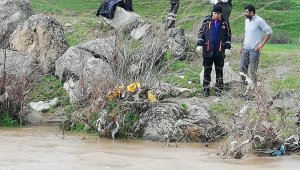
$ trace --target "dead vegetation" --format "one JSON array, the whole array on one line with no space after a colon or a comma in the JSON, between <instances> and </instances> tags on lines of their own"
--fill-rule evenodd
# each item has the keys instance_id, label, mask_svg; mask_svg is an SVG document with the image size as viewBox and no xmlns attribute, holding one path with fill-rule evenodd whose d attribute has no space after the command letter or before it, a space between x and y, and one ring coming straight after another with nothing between
<instances>
[{"instance_id":1,"label":"dead vegetation","mask_svg":"<svg viewBox=\"0 0 300 170\"><path fill-rule=\"evenodd\" d=\"M20 126L27 121L26 120L25 114L28 112L26 104L26 96L33 84L38 78L40 75L39 76L38 66L37 66L33 64L23 72L24 73L20 76L11 73L11 71L7 71L13 69L6 65L9 56L7 54L7 49L0 49L0 51L4 57L3 56L3 61L0 61L1 64L2 62L2 73L0 73L0 87L1 91L0 98L1 98L0 105L0 114L6 113L10 113L9 114L12 118L19 119L19 122Z\"/></svg>"},{"instance_id":2,"label":"dead vegetation","mask_svg":"<svg viewBox=\"0 0 300 170\"><path fill-rule=\"evenodd\" d=\"M136 41L132 39L125 34L120 32L114 32L114 36L116 37L116 49L113 58L107 58L107 62L111 67L115 78L101 83L94 84L91 90L90 96L86 96L88 102L80 107L80 108L71 115L71 122L66 122L65 127L69 127L74 128L79 123L84 125L84 132L95 129L103 136L107 136L107 130L106 128L113 119L117 119L120 125L120 136L127 137L133 137L132 132L132 127L137 120L141 112L146 110L151 102L156 100L153 93L159 86L161 76L168 68L168 66L176 60L174 59L165 60L164 58L167 48L167 35L162 25L153 24L151 32L140 41ZM104 110L107 111L108 116L101 117ZM133 87L136 83L140 85L136 87Z\"/></svg>"},{"instance_id":3,"label":"dead vegetation","mask_svg":"<svg viewBox=\"0 0 300 170\"><path fill-rule=\"evenodd\" d=\"M249 92L249 88L244 87L250 96L248 96L239 111L226 122L225 128L228 133L224 141L220 147L222 151L221 155L227 158L232 158L239 159L252 154L256 154L260 156L276 156L287 153L285 151L291 151L288 144L285 139L293 135L298 135L300 132L299 127L293 119L294 115L289 115L282 109L274 107L273 102L278 98L278 93L270 97L263 95L263 86L258 86ZM281 147L285 148L283 153L279 151Z\"/></svg>"}]
</instances>

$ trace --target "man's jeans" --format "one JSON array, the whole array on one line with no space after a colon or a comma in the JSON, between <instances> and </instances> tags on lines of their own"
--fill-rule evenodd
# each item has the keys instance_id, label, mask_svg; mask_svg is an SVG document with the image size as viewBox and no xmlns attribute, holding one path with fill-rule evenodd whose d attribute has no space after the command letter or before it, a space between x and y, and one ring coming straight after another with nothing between
<instances>
[{"instance_id":1,"label":"man's jeans","mask_svg":"<svg viewBox=\"0 0 300 170\"><path fill-rule=\"evenodd\" d=\"M257 82L257 71L259 60L260 52L258 51L254 51L254 49L243 49L242 51L240 63L240 71L246 74L247 75L249 75L249 77L253 82L255 86ZM245 77L243 76L241 76L242 80L245 81ZM249 74L247 74L248 72L248 67L249 69Z\"/></svg>"}]
</instances>

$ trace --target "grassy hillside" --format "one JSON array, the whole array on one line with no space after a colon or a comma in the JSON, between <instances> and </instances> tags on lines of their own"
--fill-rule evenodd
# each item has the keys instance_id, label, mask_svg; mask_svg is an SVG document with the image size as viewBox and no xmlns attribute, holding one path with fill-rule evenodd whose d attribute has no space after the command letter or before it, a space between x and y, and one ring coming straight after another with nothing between
<instances>
[{"instance_id":1,"label":"grassy hillside","mask_svg":"<svg viewBox=\"0 0 300 170\"><path fill-rule=\"evenodd\" d=\"M272 68L272 72L277 69L288 68L285 73L284 79L277 77L272 77L271 85L274 90L295 88L300 90L299 81L299 66L300 38L300 32L297 27L300 22L300 0L233 0L233 11L230 19L233 34L236 38L242 35L244 26L244 6L248 3L254 4L257 8L257 14L263 17L272 27L274 31L274 35L278 34L280 36L289 37L295 45L272 45L268 44L265 48L261 58L260 65L261 69L268 68ZM96 17L95 14L102 0L31 0L35 13L45 13L54 16L64 24L71 23L71 28L66 28L65 34L70 45L73 45L93 39L105 36L109 29L102 23L100 18ZM177 26L185 29L188 34L193 35L198 28L202 18L206 15L210 13L211 5L207 0L181 0L178 16ZM177 61L172 66L170 75L166 75L165 80L175 83L181 86L190 88L201 89L198 78L199 73L201 69L201 61L197 61L192 59L185 61ZM144 17L150 19L160 22L164 22L169 9L169 0L133 0L134 11ZM234 70L238 73L239 67L239 55L236 51L233 56L227 60L231 62ZM239 47L241 44L234 44L234 47Z\"/></svg>"},{"instance_id":2,"label":"grassy hillside","mask_svg":"<svg viewBox=\"0 0 300 170\"><path fill-rule=\"evenodd\" d=\"M102 0L31 0L35 13L47 13L55 16L63 23L72 23L74 30L66 33L67 38L71 45L77 44L82 41L86 41L101 36L106 29L95 15L97 9ZM300 23L300 1L298 0L233 0L233 11L231 17L231 23L233 35L236 37L241 37L244 26L244 8L245 4L252 3L257 7L257 14L264 18L272 27L277 36L289 37L290 41L295 44L300 44L300 30L297 28ZM210 13L211 7L207 0L181 0L178 16L178 22L177 26L184 28L187 32L197 28L202 18ZM134 11L142 16L150 19L154 19L160 22L164 22L169 9L169 0L133 0ZM99 30L105 30L100 33Z\"/></svg>"}]
</instances>

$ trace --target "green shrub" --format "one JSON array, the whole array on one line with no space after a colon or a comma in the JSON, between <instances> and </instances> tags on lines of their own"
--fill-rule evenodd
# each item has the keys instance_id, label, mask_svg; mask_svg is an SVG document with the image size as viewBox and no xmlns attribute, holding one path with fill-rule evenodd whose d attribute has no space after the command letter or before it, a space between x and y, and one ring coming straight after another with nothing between
<instances>
[{"instance_id":1,"label":"green shrub","mask_svg":"<svg viewBox=\"0 0 300 170\"><path fill-rule=\"evenodd\" d=\"M290 39L288 35L288 32L283 30L278 30L280 31L274 31L274 32L271 37L269 41L269 43L276 44L288 44L290 41Z\"/></svg>"},{"instance_id":2,"label":"green shrub","mask_svg":"<svg viewBox=\"0 0 300 170\"><path fill-rule=\"evenodd\" d=\"M132 129L135 123L139 120L140 116L138 114L131 112L125 112L124 114L123 112L122 118L123 116L122 120L124 120L123 124L121 125L120 126L119 133L118 135L122 137L126 137L131 135L128 135L132 133Z\"/></svg>"},{"instance_id":3,"label":"green shrub","mask_svg":"<svg viewBox=\"0 0 300 170\"><path fill-rule=\"evenodd\" d=\"M0 112L0 127L18 127L19 125L18 121L9 115L10 114L6 112L2 112L1 114Z\"/></svg>"},{"instance_id":4,"label":"green shrub","mask_svg":"<svg viewBox=\"0 0 300 170\"><path fill-rule=\"evenodd\" d=\"M85 128L85 125L84 124L80 122L76 122L74 126L73 127L72 131L81 132L83 132Z\"/></svg>"}]
</instances>

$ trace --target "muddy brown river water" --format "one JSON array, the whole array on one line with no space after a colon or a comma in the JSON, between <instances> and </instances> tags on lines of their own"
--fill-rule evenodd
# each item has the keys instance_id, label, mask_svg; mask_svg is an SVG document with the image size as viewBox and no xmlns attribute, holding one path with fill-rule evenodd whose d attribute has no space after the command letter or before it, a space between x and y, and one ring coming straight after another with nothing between
<instances>
[{"instance_id":1,"label":"muddy brown river water","mask_svg":"<svg viewBox=\"0 0 300 170\"><path fill-rule=\"evenodd\" d=\"M259 169L282 170L300 170L300 156L296 154L288 156L276 157L250 157L240 160L234 160L222 159L216 155L217 150L212 148L205 148L204 145L199 143L185 144L180 143L176 149L173 143L166 149L163 143L158 143L146 141L118 140L100 139L95 136L88 136L86 140L81 140L81 135L72 134L68 133L65 139L58 138L62 135L57 127L33 126L35 127L13 128L0 128L0 170L75 170L79 169L120 170L207 170L205 169L214 170L255 170Z\"/></svg>"}]
</instances>

